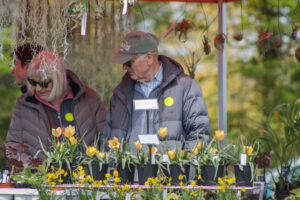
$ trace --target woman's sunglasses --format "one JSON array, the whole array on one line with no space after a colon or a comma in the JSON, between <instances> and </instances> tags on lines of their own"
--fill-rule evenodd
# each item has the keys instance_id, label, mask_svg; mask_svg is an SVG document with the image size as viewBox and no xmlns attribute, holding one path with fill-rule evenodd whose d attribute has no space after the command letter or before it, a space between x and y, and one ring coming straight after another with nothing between
<instances>
[{"instance_id":1,"label":"woman's sunglasses","mask_svg":"<svg viewBox=\"0 0 300 200\"><path fill-rule=\"evenodd\" d=\"M53 81L51 80L50 80L47 82L38 82L32 79L28 78L28 82L33 86L36 86L37 84L42 88L48 88L49 83Z\"/></svg>"}]
</instances>

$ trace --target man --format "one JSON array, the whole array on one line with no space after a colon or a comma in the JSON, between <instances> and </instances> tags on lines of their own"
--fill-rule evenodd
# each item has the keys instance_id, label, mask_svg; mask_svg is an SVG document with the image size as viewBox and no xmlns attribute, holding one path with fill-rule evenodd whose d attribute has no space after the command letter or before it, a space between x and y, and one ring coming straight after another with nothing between
<instances>
[{"instance_id":1,"label":"man","mask_svg":"<svg viewBox=\"0 0 300 200\"><path fill-rule=\"evenodd\" d=\"M24 94L27 90L26 84L27 76L27 71L31 61L34 55L38 54L44 48L39 45L37 45L26 43L19 46L15 49L14 50L12 54L14 57L14 67L12 70L15 80L16 84L21 85L21 90Z\"/></svg>"},{"instance_id":2,"label":"man","mask_svg":"<svg viewBox=\"0 0 300 200\"><path fill-rule=\"evenodd\" d=\"M158 38L154 35L150 33L138 31L127 34L123 40L120 49L111 59L112 62L123 65L123 69L128 71L123 77L122 81L114 90L107 116L107 125L104 134L108 139L115 137L126 140L134 150L133 142L137 141L140 134L147 134L146 111L134 110L133 101L137 99L158 99L159 110L149 111L149 133L155 134L160 127L168 127L168 133L165 139L172 146L180 143L181 139L185 140L184 148L189 149L196 145L197 140L209 140L210 128L207 108L203 98L201 90L198 84L191 78L185 74L181 65L172 59L162 55L158 55Z\"/></svg>"}]
</instances>

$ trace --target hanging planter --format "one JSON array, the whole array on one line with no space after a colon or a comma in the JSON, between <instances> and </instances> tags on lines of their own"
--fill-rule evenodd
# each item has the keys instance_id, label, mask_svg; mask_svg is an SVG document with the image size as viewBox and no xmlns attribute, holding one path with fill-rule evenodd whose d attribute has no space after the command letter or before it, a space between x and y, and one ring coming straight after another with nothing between
<instances>
[{"instance_id":1,"label":"hanging planter","mask_svg":"<svg viewBox=\"0 0 300 200\"><path fill-rule=\"evenodd\" d=\"M224 45L226 37L227 36L223 33L219 33L219 35L218 33L214 40L214 44L215 48L219 50L223 50L224 49Z\"/></svg>"},{"instance_id":2,"label":"hanging planter","mask_svg":"<svg viewBox=\"0 0 300 200\"><path fill-rule=\"evenodd\" d=\"M209 44L208 37L204 35L203 38L203 43L204 47L203 51L204 51L206 55L209 55L211 51L211 48Z\"/></svg>"},{"instance_id":3,"label":"hanging planter","mask_svg":"<svg viewBox=\"0 0 300 200\"><path fill-rule=\"evenodd\" d=\"M181 42L185 42L187 39L187 31L191 29L194 29L194 27L188 20L184 19L183 18L182 22L176 24L175 29L175 35L176 37L178 33L178 37Z\"/></svg>"},{"instance_id":4,"label":"hanging planter","mask_svg":"<svg viewBox=\"0 0 300 200\"><path fill-rule=\"evenodd\" d=\"M295 52L296 59L297 59L299 63L300 61L300 46L298 46Z\"/></svg>"},{"instance_id":5,"label":"hanging planter","mask_svg":"<svg viewBox=\"0 0 300 200\"><path fill-rule=\"evenodd\" d=\"M297 36L297 32L298 26L293 26L292 29L291 38L292 40L296 40Z\"/></svg>"},{"instance_id":6,"label":"hanging planter","mask_svg":"<svg viewBox=\"0 0 300 200\"><path fill-rule=\"evenodd\" d=\"M237 41L241 41L243 38L243 33L241 32L237 32L239 33L235 33L233 36L233 38Z\"/></svg>"},{"instance_id":7,"label":"hanging planter","mask_svg":"<svg viewBox=\"0 0 300 200\"><path fill-rule=\"evenodd\" d=\"M277 49L281 47L282 45L282 41L280 35L277 35L273 37L272 40L272 47L275 49Z\"/></svg>"},{"instance_id":8,"label":"hanging planter","mask_svg":"<svg viewBox=\"0 0 300 200\"><path fill-rule=\"evenodd\" d=\"M269 50L270 48L270 42L271 44L270 40L272 35L272 32L269 32L265 30L264 30L260 32L259 31L259 36L258 41L257 41L260 48L262 52L265 52Z\"/></svg>"}]
</instances>

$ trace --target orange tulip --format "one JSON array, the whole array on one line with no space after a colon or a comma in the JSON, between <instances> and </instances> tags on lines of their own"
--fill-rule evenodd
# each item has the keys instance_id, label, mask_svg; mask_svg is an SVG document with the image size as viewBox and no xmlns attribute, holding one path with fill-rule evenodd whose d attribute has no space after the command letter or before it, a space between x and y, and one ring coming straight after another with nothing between
<instances>
[{"instance_id":1,"label":"orange tulip","mask_svg":"<svg viewBox=\"0 0 300 200\"><path fill-rule=\"evenodd\" d=\"M204 142L198 142L197 145L198 150L199 149L204 148L205 145Z\"/></svg>"},{"instance_id":2,"label":"orange tulip","mask_svg":"<svg viewBox=\"0 0 300 200\"><path fill-rule=\"evenodd\" d=\"M139 152L142 148L142 146L140 142L139 141L135 141L137 142L134 142L134 145Z\"/></svg>"},{"instance_id":3,"label":"orange tulip","mask_svg":"<svg viewBox=\"0 0 300 200\"><path fill-rule=\"evenodd\" d=\"M180 150L180 156L183 157L185 156L185 151L184 150Z\"/></svg>"},{"instance_id":4,"label":"orange tulip","mask_svg":"<svg viewBox=\"0 0 300 200\"><path fill-rule=\"evenodd\" d=\"M86 150L86 154L91 157L93 157L98 151L95 147L91 146L88 146Z\"/></svg>"},{"instance_id":5,"label":"orange tulip","mask_svg":"<svg viewBox=\"0 0 300 200\"><path fill-rule=\"evenodd\" d=\"M199 151L198 148L195 148L191 149L191 151L193 154L194 155L198 155Z\"/></svg>"},{"instance_id":6,"label":"orange tulip","mask_svg":"<svg viewBox=\"0 0 300 200\"><path fill-rule=\"evenodd\" d=\"M224 136L224 131L222 130L216 130L215 133L215 138L219 141L223 140Z\"/></svg>"},{"instance_id":7,"label":"orange tulip","mask_svg":"<svg viewBox=\"0 0 300 200\"><path fill-rule=\"evenodd\" d=\"M74 137L73 137L69 138L69 139L72 145L74 145L77 141L78 140Z\"/></svg>"},{"instance_id":8,"label":"orange tulip","mask_svg":"<svg viewBox=\"0 0 300 200\"><path fill-rule=\"evenodd\" d=\"M75 127L70 125L65 128L64 129L64 135L68 138L74 137L73 136L75 133Z\"/></svg>"},{"instance_id":9,"label":"orange tulip","mask_svg":"<svg viewBox=\"0 0 300 200\"><path fill-rule=\"evenodd\" d=\"M110 149L120 148L120 144L117 138L115 136L113 139L108 141L108 145Z\"/></svg>"},{"instance_id":10,"label":"orange tulip","mask_svg":"<svg viewBox=\"0 0 300 200\"><path fill-rule=\"evenodd\" d=\"M59 127L55 128L57 129L52 128L52 135L56 137L57 138L59 138L61 136L62 132L61 128Z\"/></svg>"}]
</instances>

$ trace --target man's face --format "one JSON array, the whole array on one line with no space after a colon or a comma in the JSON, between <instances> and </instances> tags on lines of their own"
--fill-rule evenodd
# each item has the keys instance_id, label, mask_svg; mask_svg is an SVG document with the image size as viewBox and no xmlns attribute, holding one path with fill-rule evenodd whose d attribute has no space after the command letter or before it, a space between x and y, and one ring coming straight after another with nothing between
<instances>
[{"instance_id":1,"label":"man's face","mask_svg":"<svg viewBox=\"0 0 300 200\"><path fill-rule=\"evenodd\" d=\"M132 80L149 82L153 77L152 68L146 61L146 55L142 55L140 56L134 57L133 59L123 64L123 70L127 70L128 74L129 72L130 77Z\"/></svg>"},{"instance_id":2,"label":"man's face","mask_svg":"<svg viewBox=\"0 0 300 200\"><path fill-rule=\"evenodd\" d=\"M14 68L12 69L12 73L13 72L16 84L21 85L25 85L27 77L27 72L29 65L29 63L25 64L25 66L22 66L22 65L21 61L17 58L15 58L14 61Z\"/></svg>"}]
</instances>

